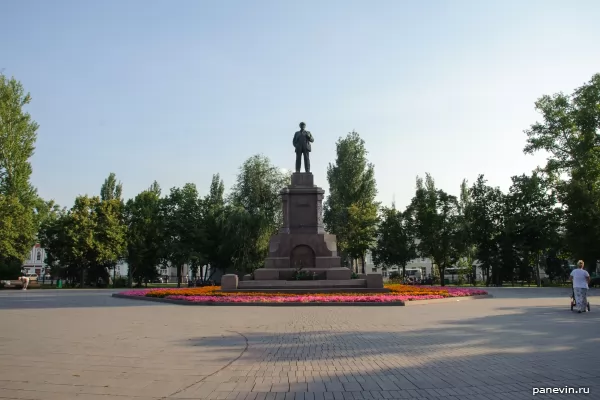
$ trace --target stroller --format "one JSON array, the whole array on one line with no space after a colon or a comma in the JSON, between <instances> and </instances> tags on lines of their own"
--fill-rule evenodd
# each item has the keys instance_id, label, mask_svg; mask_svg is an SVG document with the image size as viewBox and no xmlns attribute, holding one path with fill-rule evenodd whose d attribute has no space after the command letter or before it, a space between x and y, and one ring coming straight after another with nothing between
<instances>
[{"instance_id":1,"label":"stroller","mask_svg":"<svg viewBox=\"0 0 600 400\"><path fill-rule=\"evenodd\" d=\"M576 302L574 293L574 289L572 289L571 302L571 310L572 312L575 306L576 306ZM590 304L588 299L587 303L587 307L586 307L588 312L590 312Z\"/></svg>"}]
</instances>

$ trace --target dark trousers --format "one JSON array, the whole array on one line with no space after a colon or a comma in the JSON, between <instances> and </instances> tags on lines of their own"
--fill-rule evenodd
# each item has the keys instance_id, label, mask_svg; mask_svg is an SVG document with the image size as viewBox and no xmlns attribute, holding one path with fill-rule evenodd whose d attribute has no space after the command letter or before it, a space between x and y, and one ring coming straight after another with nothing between
<instances>
[{"instance_id":1,"label":"dark trousers","mask_svg":"<svg viewBox=\"0 0 600 400\"><path fill-rule=\"evenodd\" d=\"M303 154L304 162L305 172L310 172L310 162L309 153L310 152L307 151L303 152L296 152L296 164L295 166L296 172L300 172L301 166L301 157Z\"/></svg>"}]
</instances>

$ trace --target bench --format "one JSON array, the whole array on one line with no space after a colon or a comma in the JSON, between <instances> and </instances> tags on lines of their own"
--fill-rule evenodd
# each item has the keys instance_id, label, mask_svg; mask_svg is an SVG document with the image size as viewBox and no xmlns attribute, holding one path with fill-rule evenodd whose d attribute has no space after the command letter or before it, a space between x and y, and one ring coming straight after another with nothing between
<instances>
[{"instance_id":1,"label":"bench","mask_svg":"<svg viewBox=\"0 0 600 400\"><path fill-rule=\"evenodd\" d=\"M6 289L22 289L23 285L23 282L17 279L12 279L14 280L9 280L3 281L5 290ZM28 289L31 288L39 288L40 286L39 282L36 280L30 280L29 282Z\"/></svg>"}]
</instances>

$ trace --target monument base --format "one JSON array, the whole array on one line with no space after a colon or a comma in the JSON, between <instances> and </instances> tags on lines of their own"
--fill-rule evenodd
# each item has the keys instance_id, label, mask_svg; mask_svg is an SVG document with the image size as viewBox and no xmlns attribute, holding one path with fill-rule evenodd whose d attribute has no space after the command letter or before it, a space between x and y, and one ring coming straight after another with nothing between
<instances>
[{"instance_id":1,"label":"monument base","mask_svg":"<svg viewBox=\"0 0 600 400\"><path fill-rule=\"evenodd\" d=\"M382 274L361 274L358 279L336 279L314 280L283 280L273 276L269 279L247 279L240 281L237 275L223 275L221 283L221 290L225 292L264 292L295 293L326 293L347 292L386 293L390 291L384 288ZM340 270L344 269L350 271L346 268L339 268ZM273 270L279 273L280 270ZM255 273L262 270L256 270Z\"/></svg>"},{"instance_id":2,"label":"monument base","mask_svg":"<svg viewBox=\"0 0 600 400\"><path fill-rule=\"evenodd\" d=\"M350 280L352 275L351 269L340 267L335 268L304 268L302 271L315 276L316 280ZM258 281L267 280L292 280L296 270L289 268L262 268L254 271L254 280Z\"/></svg>"},{"instance_id":3,"label":"monument base","mask_svg":"<svg viewBox=\"0 0 600 400\"><path fill-rule=\"evenodd\" d=\"M352 279L352 271L342 266L335 235L326 233L323 220L323 202L324 190L314 185L314 174L297 172L291 175L291 185L281 190L283 223L278 233L270 238L268 252L263 268L258 269L251 275L245 275L241 281L237 275L224 275L221 280L221 290L229 292L259 292L300 293L371 292L382 293L389 292L383 285L382 274L359 275L357 279Z\"/></svg>"}]
</instances>

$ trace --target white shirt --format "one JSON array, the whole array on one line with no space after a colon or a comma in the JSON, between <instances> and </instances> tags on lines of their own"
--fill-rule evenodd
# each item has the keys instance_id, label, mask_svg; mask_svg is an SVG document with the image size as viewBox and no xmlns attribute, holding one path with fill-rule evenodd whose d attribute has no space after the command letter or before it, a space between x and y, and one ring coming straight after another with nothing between
<instances>
[{"instance_id":1,"label":"white shirt","mask_svg":"<svg viewBox=\"0 0 600 400\"><path fill-rule=\"evenodd\" d=\"M584 269L581 269L577 268L572 271L570 275L573 279L573 287L576 288L583 288L588 289L587 278L589 277L589 273Z\"/></svg>"}]
</instances>

